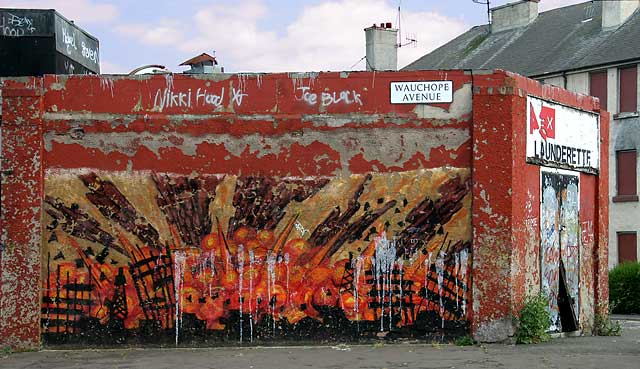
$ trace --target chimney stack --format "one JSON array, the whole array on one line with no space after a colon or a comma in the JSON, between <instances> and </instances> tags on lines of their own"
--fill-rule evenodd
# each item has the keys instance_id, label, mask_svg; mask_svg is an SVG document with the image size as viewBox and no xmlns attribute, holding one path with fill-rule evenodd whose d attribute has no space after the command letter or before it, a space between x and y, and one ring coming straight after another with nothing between
<instances>
[{"instance_id":1,"label":"chimney stack","mask_svg":"<svg viewBox=\"0 0 640 369\"><path fill-rule=\"evenodd\" d=\"M491 17L492 21L491 26L491 31L493 33L522 27L528 25L536 19L538 15L538 4L539 0L523 0L521 1L507 4L497 7L491 9Z\"/></svg>"},{"instance_id":2,"label":"chimney stack","mask_svg":"<svg viewBox=\"0 0 640 369\"><path fill-rule=\"evenodd\" d=\"M366 43L366 70L369 71L397 70L397 34L398 30L392 28L392 24L387 22L379 25L374 25L365 29Z\"/></svg>"},{"instance_id":3,"label":"chimney stack","mask_svg":"<svg viewBox=\"0 0 640 369\"><path fill-rule=\"evenodd\" d=\"M606 29L609 28L615 28L623 24L638 8L640 4L640 0L628 0L624 1L602 1L602 28Z\"/></svg>"}]
</instances>

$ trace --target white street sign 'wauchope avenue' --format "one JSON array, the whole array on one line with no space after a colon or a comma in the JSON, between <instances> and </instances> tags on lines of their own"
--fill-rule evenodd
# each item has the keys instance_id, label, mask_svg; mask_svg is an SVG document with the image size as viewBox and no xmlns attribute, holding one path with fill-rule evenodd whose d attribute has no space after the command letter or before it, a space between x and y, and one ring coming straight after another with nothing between
<instances>
[{"instance_id":1,"label":"white street sign 'wauchope avenue'","mask_svg":"<svg viewBox=\"0 0 640 369\"><path fill-rule=\"evenodd\" d=\"M422 104L449 103L453 102L453 81L413 81L409 82L390 82L390 102L393 104Z\"/></svg>"},{"instance_id":2,"label":"white street sign 'wauchope avenue'","mask_svg":"<svg viewBox=\"0 0 640 369\"><path fill-rule=\"evenodd\" d=\"M541 165L549 167L562 168L597 174L599 170L599 139L600 135L599 116L593 113L571 108L536 98L528 95L527 106L526 159L528 163Z\"/></svg>"}]
</instances>

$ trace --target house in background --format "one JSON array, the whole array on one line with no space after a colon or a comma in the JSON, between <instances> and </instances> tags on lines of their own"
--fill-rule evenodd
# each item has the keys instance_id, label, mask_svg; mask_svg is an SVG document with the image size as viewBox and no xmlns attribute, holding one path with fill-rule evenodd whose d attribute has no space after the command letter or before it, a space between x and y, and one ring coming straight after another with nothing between
<instances>
[{"instance_id":1,"label":"house in background","mask_svg":"<svg viewBox=\"0 0 640 369\"><path fill-rule=\"evenodd\" d=\"M406 66L403 70L456 69L502 69L512 71L545 83L565 88L574 92L596 96L612 115L610 130L610 193L609 268L628 260L638 260L639 249L638 234L640 227L640 208L638 200L638 149L640 145L640 119L639 114L640 96L638 92L640 53L640 0L612 1L591 1L539 13L537 0L524 0L491 9L492 21L490 25L476 26L450 42Z\"/></svg>"},{"instance_id":2,"label":"house in background","mask_svg":"<svg viewBox=\"0 0 640 369\"><path fill-rule=\"evenodd\" d=\"M218 62L216 58L206 53L201 54L192 58L180 64L180 66L188 66L191 68L183 73L190 74L201 74L222 73L224 72L224 68L218 65Z\"/></svg>"}]
</instances>

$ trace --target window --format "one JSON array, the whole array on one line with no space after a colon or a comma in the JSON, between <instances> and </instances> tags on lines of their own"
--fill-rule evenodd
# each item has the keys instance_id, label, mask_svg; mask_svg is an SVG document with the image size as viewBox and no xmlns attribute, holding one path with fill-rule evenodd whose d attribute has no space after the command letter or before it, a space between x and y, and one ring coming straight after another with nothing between
<instances>
[{"instance_id":1,"label":"window","mask_svg":"<svg viewBox=\"0 0 640 369\"><path fill-rule=\"evenodd\" d=\"M618 252L618 264L622 263L626 261L637 261L637 237L636 232L617 232Z\"/></svg>"},{"instance_id":2,"label":"window","mask_svg":"<svg viewBox=\"0 0 640 369\"><path fill-rule=\"evenodd\" d=\"M619 111L620 113L627 112L637 112L637 67L634 65L633 67L621 68L619 71L619 85L620 89L619 104L620 106Z\"/></svg>"},{"instance_id":3,"label":"window","mask_svg":"<svg viewBox=\"0 0 640 369\"><path fill-rule=\"evenodd\" d=\"M601 71L599 72L594 72L590 73L590 95L596 97L600 99L600 105L602 109L607 110L607 71Z\"/></svg>"},{"instance_id":4,"label":"window","mask_svg":"<svg viewBox=\"0 0 640 369\"><path fill-rule=\"evenodd\" d=\"M638 201L637 190L637 175L636 171L637 151L635 150L616 151L616 167L617 189L617 193L613 200L615 202L634 201Z\"/></svg>"}]
</instances>

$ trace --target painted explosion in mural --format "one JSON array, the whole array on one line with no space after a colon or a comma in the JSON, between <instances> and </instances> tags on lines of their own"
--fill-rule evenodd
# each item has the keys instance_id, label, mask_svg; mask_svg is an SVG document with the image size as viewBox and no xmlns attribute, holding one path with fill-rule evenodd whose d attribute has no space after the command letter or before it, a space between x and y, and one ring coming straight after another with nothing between
<instances>
[{"instance_id":1,"label":"painted explosion in mural","mask_svg":"<svg viewBox=\"0 0 640 369\"><path fill-rule=\"evenodd\" d=\"M61 171L47 173L46 182L42 312L41 321L44 341L49 344L125 344L146 343L174 344L217 343L244 344L286 341L354 341L382 336L428 338L468 334L470 269L471 257L470 182L468 169L441 168L430 170L324 178L280 178L253 176L187 176L153 173L105 173Z\"/></svg>"}]
</instances>

